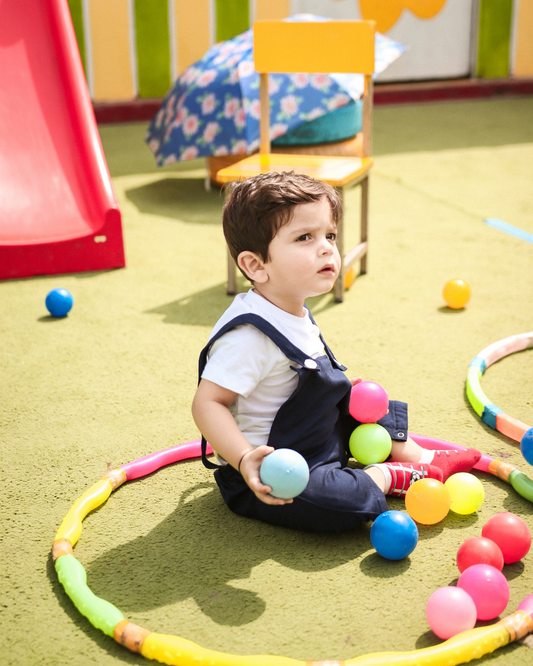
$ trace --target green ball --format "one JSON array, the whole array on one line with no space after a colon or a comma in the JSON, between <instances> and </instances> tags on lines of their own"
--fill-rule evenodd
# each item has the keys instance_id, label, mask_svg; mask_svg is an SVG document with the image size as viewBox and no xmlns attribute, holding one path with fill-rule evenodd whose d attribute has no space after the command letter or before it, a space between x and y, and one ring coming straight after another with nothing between
<instances>
[{"instance_id":1,"label":"green ball","mask_svg":"<svg viewBox=\"0 0 533 666\"><path fill-rule=\"evenodd\" d=\"M391 453L392 443L389 433L380 424L363 424L357 427L353 432L349 441L349 447L353 457L359 462L364 465L380 463L386 460Z\"/></svg>"}]
</instances>

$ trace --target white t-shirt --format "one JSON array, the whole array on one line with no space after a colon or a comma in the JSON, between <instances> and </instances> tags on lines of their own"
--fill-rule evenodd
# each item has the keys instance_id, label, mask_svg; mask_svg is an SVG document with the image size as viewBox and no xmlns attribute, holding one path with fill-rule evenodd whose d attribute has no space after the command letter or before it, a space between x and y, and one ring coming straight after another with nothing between
<instances>
[{"instance_id":1,"label":"white t-shirt","mask_svg":"<svg viewBox=\"0 0 533 666\"><path fill-rule=\"evenodd\" d=\"M230 409L239 428L253 448L267 443L272 423L280 407L286 402L297 386L299 376L290 366L296 367L295 361L290 361L270 338L249 323L233 328L214 343L210 350L206 366L202 374L203 378L238 394ZM298 348L313 359L325 354L318 327L312 322L307 311L300 317L287 313L268 301L252 289L245 294L238 294L231 305L214 327L211 338L229 321L240 315L249 313L259 315L276 328Z\"/></svg>"}]
</instances>

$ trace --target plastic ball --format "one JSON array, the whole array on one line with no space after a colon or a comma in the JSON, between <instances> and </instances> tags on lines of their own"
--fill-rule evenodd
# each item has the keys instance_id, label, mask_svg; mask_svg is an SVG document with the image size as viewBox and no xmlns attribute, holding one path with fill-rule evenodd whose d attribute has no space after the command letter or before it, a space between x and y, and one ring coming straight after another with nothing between
<instances>
[{"instance_id":1,"label":"plastic ball","mask_svg":"<svg viewBox=\"0 0 533 666\"><path fill-rule=\"evenodd\" d=\"M437 589L430 597L426 606L426 617L431 630L440 638L446 640L460 633L474 628L477 620L477 610L474 601L466 591L458 587L447 586Z\"/></svg>"},{"instance_id":2,"label":"plastic ball","mask_svg":"<svg viewBox=\"0 0 533 666\"><path fill-rule=\"evenodd\" d=\"M485 537L474 537L466 539L460 547L457 554L457 565L461 573L471 566L478 564L487 564L493 566L501 572L504 564L503 555L499 546L492 540Z\"/></svg>"},{"instance_id":3,"label":"plastic ball","mask_svg":"<svg viewBox=\"0 0 533 666\"><path fill-rule=\"evenodd\" d=\"M372 545L381 556L387 559L394 560L405 559L415 548L418 541L418 529L414 521L410 516L403 512L395 510L389 510L379 515L373 523L371 528L370 535Z\"/></svg>"},{"instance_id":4,"label":"plastic ball","mask_svg":"<svg viewBox=\"0 0 533 666\"><path fill-rule=\"evenodd\" d=\"M472 514L480 508L484 500L484 489L482 484L477 477L469 473L463 472L451 475L446 481L445 485L449 492L451 500L451 511L458 514L465 515Z\"/></svg>"},{"instance_id":5,"label":"plastic ball","mask_svg":"<svg viewBox=\"0 0 533 666\"><path fill-rule=\"evenodd\" d=\"M443 289L443 297L449 308L456 309L461 309L469 302L471 295L471 289L469 284L465 280L459 279L452 279L446 283Z\"/></svg>"},{"instance_id":6,"label":"plastic ball","mask_svg":"<svg viewBox=\"0 0 533 666\"><path fill-rule=\"evenodd\" d=\"M354 267L352 265L346 272L344 276L344 286L345 290L347 290L351 287L354 282L356 278L356 272Z\"/></svg>"},{"instance_id":7,"label":"plastic ball","mask_svg":"<svg viewBox=\"0 0 533 666\"><path fill-rule=\"evenodd\" d=\"M533 594L532 594L530 595L529 595L521 602L517 608L517 610L522 610L524 611L533 618Z\"/></svg>"},{"instance_id":8,"label":"plastic ball","mask_svg":"<svg viewBox=\"0 0 533 666\"><path fill-rule=\"evenodd\" d=\"M531 533L526 523L518 516L509 512L502 512L493 516L487 521L482 529L482 536L492 540L499 546L502 552L504 563L509 564L516 562L523 558L529 551L531 544Z\"/></svg>"},{"instance_id":9,"label":"plastic ball","mask_svg":"<svg viewBox=\"0 0 533 666\"><path fill-rule=\"evenodd\" d=\"M350 396L349 407L349 411L353 418L362 423L374 423L383 417L387 413L389 405L389 398L387 392L379 384L369 381L363 381L352 387Z\"/></svg>"},{"instance_id":10,"label":"plastic ball","mask_svg":"<svg viewBox=\"0 0 533 666\"><path fill-rule=\"evenodd\" d=\"M405 504L408 514L417 522L426 525L430 525L438 523L446 517L450 509L450 495L444 484L436 479L425 478L417 481L411 485L406 494L405 499Z\"/></svg>"},{"instance_id":11,"label":"plastic ball","mask_svg":"<svg viewBox=\"0 0 533 666\"><path fill-rule=\"evenodd\" d=\"M57 288L50 291L47 295L45 301L46 308L53 317L62 317L66 316L73 306L73 298L71 293L67 290L63 288Z\"/></svg>"},{"instance_id":12,"label":"plastic ball","mask_svg":"<svg viewBox=\"0 0 533 666\"><path fill-rule=\"evenodd\" d=\"M364 465L368 465L382 462L387 459L391 452L392 446L392 440L387 430L378 424L371 423L359 425L350 436L349 447L353 457L359 462Z\"/></svg>"},{"instance_id":13,"label":"plastic ball","mask_svg":"<svg viewBox=\"0 0 533 666\"><path fill-rule=\"evenodd\" d=\"M521 439L520 444L520 449L523 456L526 461L531 465L533 465L533 428L529 428L524 434Z\"/></svg>"},{"instance_id":14,"label":"plastic ball","mask_svg":"<svg viewBox=\"0 0 533 666\"><path fill-rule=\"evenodd\" d=\"M476 564L466 569L460 576L457 585L468 593L472 598L476 606L478 620L491 620L497 617L503 612L509 601L510 592L508 583L504 575L494 567L486 564Z\"/></svg>"},{"instance_id":15,"label":"plastic ball","mask_svg":"<svg viewBox=\"0 0 533 666\"><path fill-rule=\"evenodd\" d=\"M292 449L281 448L274 451L264 458L260 468L260 476L262 483L271 487L272 490L270 494L277 498L290 499L295 497L303 492L309 480L309 467L304 457L296 451Z\"/></svg>"}]
</instances>

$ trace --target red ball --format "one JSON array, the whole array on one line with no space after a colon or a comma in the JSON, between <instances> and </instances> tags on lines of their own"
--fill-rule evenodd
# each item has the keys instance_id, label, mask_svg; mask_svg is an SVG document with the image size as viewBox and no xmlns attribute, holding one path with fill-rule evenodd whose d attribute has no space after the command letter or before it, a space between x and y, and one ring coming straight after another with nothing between
<instances>
[{"instance_id":1,"label":"red ball","mask_svg":"<svg viewBox=\"0 0 533 666\"><path fill-rule=\"evenodd\" d=\"M509 512L502 512L493 516L487 521L482 530L482 536L492 540L499 546L502 552L504 563L508 564L516 562L523 558L528 552L530 548L532 539L530 531L526 523L518 516Z\"/></svg>"},{"instance_id":2,"label":"red ball","mask_svg":"<svg viewBox=\"0 0 533 666\"><path fill-rule=\"evenodd\" d=\"M353 418L362 423L375 423L387 413L389 405L389 398L387 393L379 384L369 381L363 381L352 387L351 392L349 406L349 411Z\"/></svg>"},{"instance_id":3,"label":"red ball","mask_svg":"<svg viewBox=\"0 0 533 666\"><path fill-rule=\"evenodd\" d=\"M470 566L477 564L487 564L493 566L501 572L504 564L503 555L499 546L493 541L485 537L473 537L465 540L459 549L457 555L457 565L461 573Z\"/></svg>"}]
</instances>

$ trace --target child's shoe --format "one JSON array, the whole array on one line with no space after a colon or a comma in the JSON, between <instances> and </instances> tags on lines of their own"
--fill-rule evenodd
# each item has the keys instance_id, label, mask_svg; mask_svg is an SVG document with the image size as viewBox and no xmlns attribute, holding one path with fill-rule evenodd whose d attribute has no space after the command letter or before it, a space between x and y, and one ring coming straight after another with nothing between
<instances>
[{"instance_id":1,"label":"child's shoe","mask_svg":"<svg viewBox=\"0 0 533 666\"><path fill-rule=\"evenodd\" d=\"M481 458L481 452L472 448L457 450L458 449L443 450L425 450L418 464L427 464L438 467L442 470L444 482L452 475L461 472L469 472Z\"/></svg>"}]
</instances>

